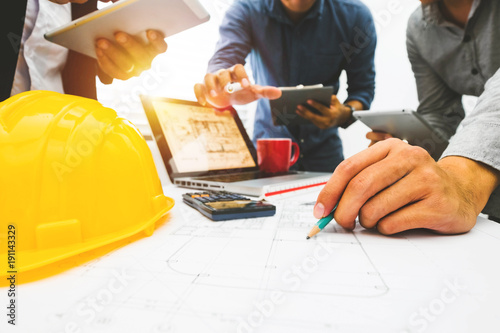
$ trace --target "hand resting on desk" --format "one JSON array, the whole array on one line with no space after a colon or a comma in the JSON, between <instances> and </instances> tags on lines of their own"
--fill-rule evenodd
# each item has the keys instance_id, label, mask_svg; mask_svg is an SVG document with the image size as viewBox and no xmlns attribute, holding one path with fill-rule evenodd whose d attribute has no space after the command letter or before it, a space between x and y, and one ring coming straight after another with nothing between
<instances>
[{"instance_id":1,"label":"hand resting on desk","mask_svg":"<svg viewBox=\"0 0 500 333\"><path fill-rule=\"evenodd\" d=\"M436 163L423 148L409 145L398 139L389 139L380 142L341 163L319 195L314 210L314 217L320 218L328 214L339 201L334 217L338 224L347 229L353 229L358 215L360 223L364 228L376 228L383 234L392 234L411 229L424 228L443 234L454 234L467 232L475 226L476 218L486 204L490 195L499 184L498 172L483 164L466 158L455 156L446 157Z\"/></svg>"}]
</instances>

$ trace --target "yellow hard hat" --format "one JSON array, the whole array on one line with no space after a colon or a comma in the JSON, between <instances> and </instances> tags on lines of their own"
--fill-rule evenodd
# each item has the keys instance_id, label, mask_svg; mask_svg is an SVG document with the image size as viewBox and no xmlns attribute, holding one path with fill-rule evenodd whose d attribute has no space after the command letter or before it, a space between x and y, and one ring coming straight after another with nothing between
<instances>
[{"instance_id":1,"label":"yellow hard hat","mask_svg":"<svg viewBox=\"0 0 500 333\"><path fill-rule=\"evenodd\" d=\"M22 273L119 240L141 232L152 235L155 223L173 207L174 201L164 195L149 147L137 129L128 121L118 117L115 111L104 107L95 100L45 91L31 91L11 97L0 104L0 278L13 272Z\"/></svg>"}]
</instances>

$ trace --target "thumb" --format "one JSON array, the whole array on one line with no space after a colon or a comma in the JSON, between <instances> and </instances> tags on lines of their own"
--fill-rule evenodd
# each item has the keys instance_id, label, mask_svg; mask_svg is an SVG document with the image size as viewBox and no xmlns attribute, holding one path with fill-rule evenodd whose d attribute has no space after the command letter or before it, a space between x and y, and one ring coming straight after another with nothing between
<instances>
[{"instance_id":1,"label":"thumb","mask_svg":"<svg viewBox=\"0 0 500 333\"><path fill-rule=\"evenodd\" d=\"M206 87L204 85L200 84L196 84L194 87L194 92L199 104L200 104L203 106L205 106L207 102L206 97L205 97L207 93L206 91Z\"/></svg>"},{"instance_id":2,"label":"thumb","mask_svg":"<svg viewBox=\"0 0 500 333\"><path fill-rule=\"evenodd\" d=\"M332 107L334 105L340 104L340 103L336 95L332 95L331 98L331 103Z\"/></svg>"}]
</instances>

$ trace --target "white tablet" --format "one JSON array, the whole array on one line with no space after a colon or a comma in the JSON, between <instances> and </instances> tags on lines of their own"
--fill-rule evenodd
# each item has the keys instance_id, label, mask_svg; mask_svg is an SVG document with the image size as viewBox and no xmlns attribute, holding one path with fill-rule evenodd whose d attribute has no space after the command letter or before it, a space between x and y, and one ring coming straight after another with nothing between
<instances>
[{"instance_id":1,"label":"white tablet","mask_svg":"<svg viewBox=\"0 0 500 333\"><path fill-rule=\"evenodd\" d=\"M404 110L384 111L357 111L353 112L353 116L362 122L376 132L381 132L390 134L395 137L404 140L413 145L419 146L425 149L437 160L448 145L448 140L438 132L421 116L413 110L403 109Z\"/></svg>"},{"instance_id":2,"label":"white tablet","mask_svg":"<svg viewBox=\"0 0 500 333\"><path fill-rule=\"evenodd\" d=\"M146 30L153 29L161 31L167 37L192 27L208 21L210 16L203 6L196 0L121 0L100 10L90 13L55 30L45 34L45 39L70 49L95 58L95 42L97 38L106 38L114 41L114 33L121 31L141 38L146 41Z\"/></svg>"}]
</instances>

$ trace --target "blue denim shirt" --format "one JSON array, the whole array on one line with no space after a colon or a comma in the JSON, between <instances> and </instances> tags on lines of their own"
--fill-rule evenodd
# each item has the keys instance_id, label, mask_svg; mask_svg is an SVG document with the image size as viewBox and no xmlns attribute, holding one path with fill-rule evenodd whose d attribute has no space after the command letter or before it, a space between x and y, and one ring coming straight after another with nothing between
<instances>
[{"instance_id":1,"label":"blue denim shirt","mask_svg":"<svg viewBox=\"0 0 500 333\"><path fill-rule=\"evenodd\" d=\"M236 0L227 12L220 28L220 39L216 47L216 51L209 63L208 71L212 72L238 64L244 64L248 54L255 82L261 85L286 86L322 84L326 86L335 86L335 95L339 87L339 77L342 71L346 70L348 81L348 100L359 100L367 110L373 99L375 82L374 55L376 44L376 34L372 17L367 7L357 0L317 0L309 12L298 24L294 24L288 17L280 0ZM269 100L260 100L256 111L254 133L254 142L259 138L286 137L291 138L299 144L301 151L301 156L296 167L303 170L331 172L343 159L342 144L336 127L323 130L304 120L304 124L294 127L274 126L272 122Z\"/></svg>"}]
</instances>

